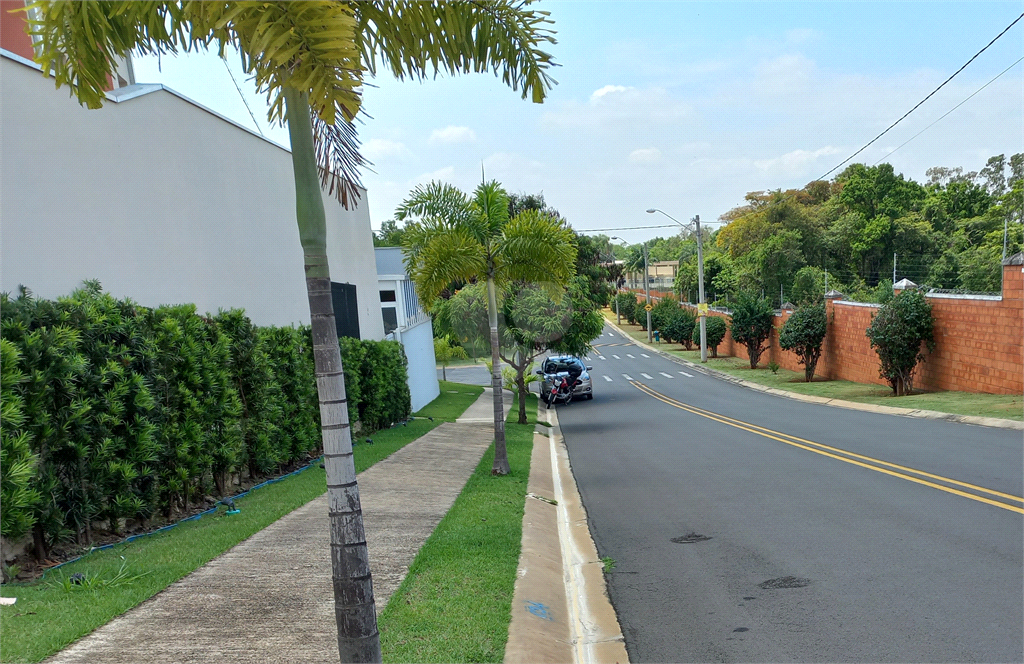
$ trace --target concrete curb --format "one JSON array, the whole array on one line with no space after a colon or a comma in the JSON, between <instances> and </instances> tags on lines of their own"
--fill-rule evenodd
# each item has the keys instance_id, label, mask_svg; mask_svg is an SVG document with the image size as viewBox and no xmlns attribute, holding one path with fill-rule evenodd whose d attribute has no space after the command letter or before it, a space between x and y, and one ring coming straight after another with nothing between
<instances>
[{"instance_id":1,"label":"concrete curb","mask_svg":"<svg viewBox=\"0 0 1024 664\"><path fill-rule=\"evenodd\" d=\"M509 636L504 659L505 664L563 662L582 664L625 663L629 661L618 620L607 594L603 568L590 533L585 510L577 489L554 411L545 410L552 425L551 429L539 425L535 434L523 528L523 542L515 586Z\"/></svg>"},{"instance_id":2,"label":"concrete curb","mask_svg":"<svg viewBox=\"0 0 1024 664\"><path fill-rule=\"evenodd\" d=\"M868 404L801 394L762 385L680 358L635 339L628 333L605 317L605 321L614 329L641 347L658 354L678 364L686 366L710 376L762 392L795 400L855 410L936 420L943 420L952 422L1014 430L1024 430L1024 422L999 418L962 415L926 410Z\"/></svg>"}]
</instances>

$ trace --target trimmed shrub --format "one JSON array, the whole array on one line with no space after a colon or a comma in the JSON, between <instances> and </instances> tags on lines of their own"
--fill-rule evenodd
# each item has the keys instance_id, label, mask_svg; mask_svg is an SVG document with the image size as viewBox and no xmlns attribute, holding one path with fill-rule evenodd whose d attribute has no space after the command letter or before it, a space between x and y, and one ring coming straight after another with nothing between
<instances>
[{"instance_id":1,"label":"trimmed shrub","mask_svg":"<svg viewBox=\"0 0 1024 664\"><path fill-rule=\"evenodd\" d=\"M774 312L772 306L766 299L754 296L742 291L733 307L730 329L733 340L746 346L751 369L756 368L762 354L767 348L767 343L774 328L773 324Z\"/></svg>"},{"instance_id":2,"label":"trimmed shrub","mask_svg":"<svg viewBox=\"0 0 1024 664\"><path fill-rule=\"evenodd\" d=\"M408 387L407 359L400 343L395 341L375 341L340 338L350 418L359 420L364 428L372 431L386 427L407 417L411 411L411 398Z\"/></svg>"},{"instance_id":3,"label":"trimmed shrub","mask_svg":"<svg viewBox=\"0 0 1024 664\"><path fill-rule=\"evenodd\" d=\"M682 344L688 349L692 349L692 332L696 322L696 316L688 309L678 309L667 322L664 326L662 333L666 340Z\"/></svg>"},{"instance_id":4,"label":"trimmed shrub","mask_svg":"<svg viewBox=\"0 0 1024 664\"><path fill-rule=\"evenodd\" d=\"M616 295L612 308L614 313L616 303L618 304L619 314L624 320L631 321L631 316L636 306L636 300L635 295L630 292L621 292Z\"/></svg>"},{"instance_id":5,"label":"trimmed shrub","mask_svg":"<svg viewBox=\"0 0 1024 664\"><path fill-rule=\"evenodd\" d=\"M822 303L804 305L795 310L784 325L779 334L779 344L782 349L796 353L799 358L799 363L805 366L805 382L810 382L814 376L816 365L820 357L822 345L827 330L827 321L824 303Z\"/></svg>"},{"instance_id":6,"label":"trimmed shrub","mask_svg":"<svg viewBox=\"0 0 1024 664\"><path fill-rule=\"evenodd\" d=\"M880 359L879 373L890 385L895 396L911 394L913 389L913 377L918 363L925 358L925 349L932 352L935 346L931 306L919 290L911 289L902 291L880 309L865 333Z\"/></svg>"},{"instance_id":7,"label":"trimmed shrub","mask_svg":"<svg viewBox=\"0 0 1024 664\"><path fill-rule=\"evenodd\" d=\"M712 351L712 357L717 358L717 347L724 339L727 332L727 326L723 318L716 316L706 316L705 330L707 346ZM699 348L700 340L700 330L699 319L697 319L694 324L691 338L691 342Z\"/></svg>"},{"instance_id":8,"label":"trimmed shrub","mask_svg":"<svg viewBox=\"0 0 1024 664\"><path fill-rule=\"evenodd\" d=\"M287 450L286 459L289 463L303 460L319 450L321 443L320 418L312 349L311 331L309 325L299 327L265 327L257 330L271 364L280 392L280 415L279 426L282 438L281 449Z\"/></svg>"},{"instance_id":9,"label":"trimmed shrub","mask_svg":"<svg viewBox=\"0 0 1024 664\"><path fill-rule=\"evenodd\" d=\"M26 419L23 409L24 401L15 389L26 378L19 368L21 356L14 344L6 339L0 339L0 506L0 535L11 541L17 540L29 532L35 522L34 508L40 497L32 485L37 459L31 449L29 433L23 429Z\"/></svg>"},{"instance_id":10,"label":"trimmed shrub","mask_svg":"<svg viewBox=\"0 0 1024 664\"><path fill-rule=\"evenodd\" d=\"M679 310L679 302L673 297L664 297L654 304L651 314L653 329L663 331L668 322Z\"/></svg>"}]
</instances>

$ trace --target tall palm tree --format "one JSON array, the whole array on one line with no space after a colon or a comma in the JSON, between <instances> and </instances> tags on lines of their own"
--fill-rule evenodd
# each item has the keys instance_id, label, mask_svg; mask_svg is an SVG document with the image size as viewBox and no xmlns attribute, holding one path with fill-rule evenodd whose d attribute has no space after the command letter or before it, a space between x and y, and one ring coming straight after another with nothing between
<instances>
[{"instance_id":1,"label":"tall palm tree","mask_svg":"<svg viewBox=\"0 0 1024 664\"><path fill-rule=\"evenodd\" d=\"M156 2L133 0L89 2L41 0L31 29L41 45L37 63L61 85L69 85L82 104L99 109L117 62L131 53L164 54L216 46L222 56L229 45L240 49L244 66L270 100L269 120L288 124L296 190L296 206L311 318L331 521L331 553L339 648L342 661L381 661L370 572L353 461L344 381L331 297L322 186L349 207L359 195L357 170L362 163L353 122L360 109L362 81L382 67L400 79L449 73L494 71L509 86L540 104L553 82L546 71L554 64L543 48L555 42L546 13L529 9L530 0L477 0L473 2L404 2L380 0L353 2L178 1Z\"/></svg>"},{"instance_id":2,"label":"tall palm tree","mask_svg":"<svg viewBox=\"0 0 1024 664\"><path fill-rule=\"evenodd\" d=\"M487 306L490 335L495 444L495 453L492 474L505 475L510 471L506 449L496 289L512 282L531 282L544 284L557 296L574 274L576 251L571 230L561 220L537 210L527 210L510 219L507 193L495 181L480 184L471 197L452 185L436 182L417 187L395 212L398 220L420 219L407 223L402 245L407 264L421 302L432 303L453 281L486 283L488 302Z\"/></svg>"}]
</instances>

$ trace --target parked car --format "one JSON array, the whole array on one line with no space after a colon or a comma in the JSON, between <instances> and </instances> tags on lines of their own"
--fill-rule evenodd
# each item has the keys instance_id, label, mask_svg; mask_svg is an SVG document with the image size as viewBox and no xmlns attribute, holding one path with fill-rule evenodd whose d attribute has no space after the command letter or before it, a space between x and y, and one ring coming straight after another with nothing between
<instances>
[{"instance_id":1,"label":"parked car","mask_svg":"<svg viewBox=\"0 0 1024 664\"><path fill-rule=\"evenodd\" d=\"M543 361L540 369L535 372L542 377L540 389L541 398L546 402L556 380L560 381L563 376L567 375L576 378L576 382L573 392L573 398L585 397L587 399L593 399L592 384L589 372L593 368L584 365L580 359L572 356L550 356Z\"/></svg>"}]
</instances>

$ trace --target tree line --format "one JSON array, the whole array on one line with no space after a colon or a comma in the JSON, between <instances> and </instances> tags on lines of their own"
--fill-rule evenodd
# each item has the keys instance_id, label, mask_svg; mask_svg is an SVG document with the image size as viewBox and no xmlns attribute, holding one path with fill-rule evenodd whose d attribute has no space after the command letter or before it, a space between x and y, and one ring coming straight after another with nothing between
<instances>
[{"instance_id":1,"label":"tree line","mask_svg":"<svg viewBox=\"0 0 1024 664\"><path fill-rule=\"evenodd\" d=\"M894 268L897 281L906 278L923 287L997 293L1001 285L1001 259L1020 251L1024 244L1022 209L1024 201L1024 154L992 156L980 172L964 172L962 168L935 167L927 170L924 184L897 174L888 162L874 166L854 163L830 181L812 181L801 189L750 192L744 203L719 217L725 224L715 232L704 229L704 276L708 301L724 304L735 301L742 290L763 295L780 306L785 300L799 304L825 292L826 286L856 300L881 302L891 297ZM696 237L685 231L680 235L648 241L650 261L679 261L675 289L682 299L696 302L697 280ZM642 266L642 245L611 249L630 266Z\"/></svg>"}]
</instances>

